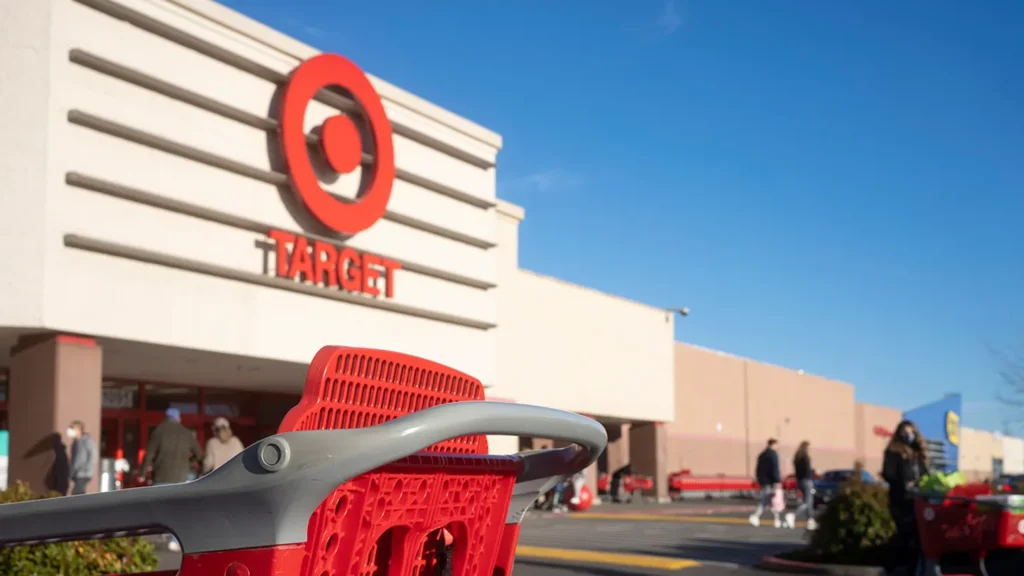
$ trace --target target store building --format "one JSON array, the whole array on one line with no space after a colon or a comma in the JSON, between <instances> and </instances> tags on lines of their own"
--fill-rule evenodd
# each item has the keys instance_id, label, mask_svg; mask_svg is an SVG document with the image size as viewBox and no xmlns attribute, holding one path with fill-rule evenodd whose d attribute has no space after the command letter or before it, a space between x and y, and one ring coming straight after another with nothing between
<instances>
[{"instance_id":1,"label":"target store building","mask_svg":"<svg viewBox=\"0 0 1024 576\"><path fill-rule=\"evenodd\" d=\"M321 346L331 344L395 350L442 362L481 380L493 400L549 405L590 415L613 427L630 423L633 466L659 479L666 476L662 422L673 420L673 314L519 269L517 257L518 228L525 212L496 196L496 166L502 143L500 135L364 72L342 56L323 53L209 0L37 0L0 3L0 126L0 430L8 430L8 476L41 488L65 472L61 431L76 419L101 443L102 457L135 459L167 408L177 408L202 442L213 419L226 416L245 443L273 432L300 394L307 364ZM494 452L518 451L523 439L493 439Z\"/></svg>"}]
</instances>

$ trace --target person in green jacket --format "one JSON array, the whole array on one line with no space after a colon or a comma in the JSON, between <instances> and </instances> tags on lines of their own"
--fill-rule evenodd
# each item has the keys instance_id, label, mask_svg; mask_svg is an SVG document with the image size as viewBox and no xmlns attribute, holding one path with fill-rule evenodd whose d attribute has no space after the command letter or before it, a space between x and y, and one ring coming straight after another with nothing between
<instances>
[{"instance_id":1,"label":"person in green jacket","mask_svg":"<svg viewBox=\"0 0 1024 576\"><path fill-rule=\"evenodd\" d=\"M143 474L151 470L153 485L180 483L187 481L192 470L193 462L201 461L203 457L201 449L193 432L181 424L179 410L171 408L166 411L166 419L155 428L149 439L142 467Z\"/></svg>"},{"instance_id":2,"label":"person in green jacket","mask_svg":"<svg viewBox=\"0 0 1024 576\"><path fill-rule=\"evenodd\" d=\"M171 407L165 413L166 419L153 430L148 442L145 455L140 472L144 476L151 470L153 485L181 483L187 481L192 470L192 462L202 461L202 451L193 432L182 425L180 411ZM166 542L168 549L180 552L180 544L172 537L167 537Z\"/></svg>"}]
</instances>

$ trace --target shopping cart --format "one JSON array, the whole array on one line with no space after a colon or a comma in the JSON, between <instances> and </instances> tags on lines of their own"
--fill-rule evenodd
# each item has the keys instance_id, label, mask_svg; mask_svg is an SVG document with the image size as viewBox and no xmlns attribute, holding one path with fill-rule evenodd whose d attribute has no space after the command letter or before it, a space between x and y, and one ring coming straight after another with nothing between
<instances>
[{"instance_id":1,"label":"shopping cart","mask_svg":"<svg viewBox=\"0 0 1024 576\"><path fill-rule=\"evenodd\" d=\"M592 464L608 443L603 425L583 416L535 406L485 401L480 381L436 363L396 352L325 346L309 366L303 398L285 417L278 434L259 441L211 474L189 483L0 505L0 546L172 532L182 546L181 576L316 576L425 575L445 572L460 576L505 576L511 572L520 523L535 498L557 482ZM485 434L544 437L573 443L566 447L507 456L489 456Z\"/></svg>"},{"instance_id":2,"label":"shopping cart","mask_svg":"<svg viewBox=\"0 0 1024 576\"><path fill-rule=\"evenodd\" d=\"M925 576L952 576L943 571L952 562L959 567L964 564L969 574L983 576L1024 575L1024 557L1021 553L1024 549L1024 497L1008 495L989 495L965 496L917 493L915 497L915 510L920 539L922 561L921 570Z\"/></svg>"}]
</instances>

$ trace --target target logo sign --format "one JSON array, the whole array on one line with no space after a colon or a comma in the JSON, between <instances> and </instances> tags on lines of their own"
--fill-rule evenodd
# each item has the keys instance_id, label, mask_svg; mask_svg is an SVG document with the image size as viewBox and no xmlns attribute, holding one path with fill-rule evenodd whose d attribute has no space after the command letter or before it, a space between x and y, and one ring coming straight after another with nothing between
<instances>
[{"instance_id":1,"label":"target logo sign","mask_svg":"<svg viewBox=\"0 0 1024 576\"><path fill-rule=\"evenodd\" d=\"M370 228L385 214L396 173L391 125L379 96L368 79L357 66L339 55L323 54L305 61L294 70L284 91L279 119L280 142L294 194L310 213L328 229L342 235L351 236ZM276 276L372 296L394 297L394 272L402 267L399 263L371 254L275 229L267 234L276 244ZM339 87L347 90L360 110L372 146L373 160L365 190L355 202L342 202L322 188L310 154L319 152L331 169L340 174L352 173L363 164L363 139L354 119L342 113L327 119L319 130L319 151L311 150L305 127L306 110L318 92L327 87Z\"/></svg>"},{"instance_id":2,"label":"target logo sign","mask_svg":"<svg viewBox=\"0 0 1024 576\"><path fill-rule=\"evenodd\" d=\"M369 228L385 214L395 176L395 165L391 126L380 98L368 79L357 66L339 55L323 54L303 62L292 74L283 97L280 119L281 146L296 196L318 220L331 230L346 235L354 235ZM362 111L373 146L374 158L368 186L357 202L350 204L339 201L321 187L310 158L305 129L305 115L307 107L320 90L332 86L340 87L348 91ZM323 156L331 168L340 174L351 173L361 165L363 152L360 132L350 117L340 114L327 119L321 127L320 140Z\"/></svg>"}]
</instances>

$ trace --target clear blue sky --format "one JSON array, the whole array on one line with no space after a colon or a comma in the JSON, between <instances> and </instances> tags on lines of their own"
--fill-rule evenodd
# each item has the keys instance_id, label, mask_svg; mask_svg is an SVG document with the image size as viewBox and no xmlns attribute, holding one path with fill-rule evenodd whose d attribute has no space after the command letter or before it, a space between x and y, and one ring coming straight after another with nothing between
<instances>
[{"instance_id":1,"label":"clear blue sky","mask_svg":"<svg viewBox=\"0 0 1024 576\"><path fill-rule=\"evenodd\" d=\"M521 266L655 305L691 307L692 316L678 323L677 339L852 382L860 400L909 408L955 390L965 393L964 425L995 430L1009 414L995 403L998 364L987 345L1024 352L1024 111L1024 2L905 1L893 2L587 0L318 1L230 0L228 4L325 51L339 52L374 74L504 135L505 146L499 157L499 195L528 209L521 231Z\"/></svg>"}]
</instances>

